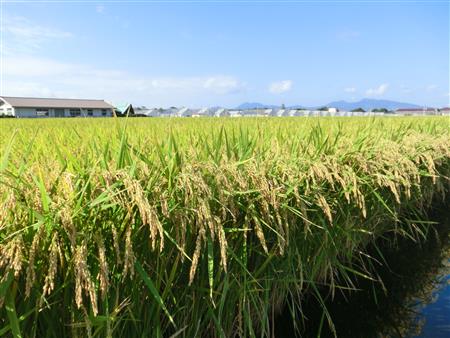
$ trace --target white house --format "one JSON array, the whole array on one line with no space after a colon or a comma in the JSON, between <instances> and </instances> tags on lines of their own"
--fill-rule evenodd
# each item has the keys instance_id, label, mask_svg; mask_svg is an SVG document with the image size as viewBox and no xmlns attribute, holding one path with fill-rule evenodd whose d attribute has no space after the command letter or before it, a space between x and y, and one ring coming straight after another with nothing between
<instances>
[{"instance_id":1,"label":"white house","mask_svg":"<svg viewBox=\"0 0 450 338\"><path fill-rule=\"evenodd\" d=\"M19 118L26 117L30 118L41 117L111 117L114 107L103 100L71 99L45 98L17 97L0 96L0 115L14 116Z\"/></svg>"}]
</instances>

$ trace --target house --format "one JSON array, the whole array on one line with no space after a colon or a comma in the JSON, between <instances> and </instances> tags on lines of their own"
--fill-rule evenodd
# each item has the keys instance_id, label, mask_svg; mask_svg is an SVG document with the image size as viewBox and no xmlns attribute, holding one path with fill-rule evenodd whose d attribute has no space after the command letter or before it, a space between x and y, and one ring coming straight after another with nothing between
<instances>
[{"instance_id":1,"label":"house","mask_svg":"<svg viewBox=\"0 0 450 338\"><path fill-rule=\"evenodd\" d=\"M113 112L114 107L103 100L73 99L45 98L15 97L0 96L0 115L13 116L20 118L25 117L31 118L40 117L111 117Z\"/></svg>"}]
</instances>

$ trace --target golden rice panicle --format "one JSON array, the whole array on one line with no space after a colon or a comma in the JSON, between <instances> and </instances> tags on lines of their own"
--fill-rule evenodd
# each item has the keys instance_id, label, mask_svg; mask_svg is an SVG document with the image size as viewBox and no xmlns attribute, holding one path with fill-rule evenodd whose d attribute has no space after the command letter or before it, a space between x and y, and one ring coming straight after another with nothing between
<instances>
[{"instance_id":1,"label":"golden rice panicle","mask_svg":"<svg viewBox=\"0 0 450 338\"><path fill-rule=\"evenodd\" d=\"M197 238L196 240L195 249L194 253L192 257L192 261L190 270L189 275L189 285L191 285L194 279L201 252L202 242L205 241L205 236L206 232L205 227L201 226L198 232Z\"/></svg>"},{"instance_id":2,"label":"golden rice panicle","mask_svg":"<svg viewBox=\"0 0 450 338\"><path fill-rule=\"evenodd\" d=\"M90 300L91 308L95 316L98 312L97 301L97 297L95 287L93 282L91 278L91 275L87 261L87 256L88 250L85 242L77 246L74 257L74 263L75 289L75 301L78 308L83 308L83 292Z\"/></svg>"},{"instance_id":3,"label":"golden rice panicle","mask_svg":"<svg viewBox=\"0 0 450 338\"><path fill-rule=\"evenodd\" d=\"M59 254L59 246L60 244L58 240L57 233L55 233L52 238L52 240L49 249L49 265L47 274L45 278L43 290L43 296L48 295L54 288L54 283L57 271L57 266L58 262L57 262Z\"/></svg>"},{"instance_id":4,"label":"golden rice panicle","mask_svg":"<svg viewBox=\"0 0 450 338\"><path fill-rule=\"evenodd\" d=\"M0 269L4 271L14 271L14 277L18 278L22 269L23 265L23 259L24 245L23 241L22 236L18 235L13 238L5 244L0 245Z\"/></svg>"},{"instance_id":5,"label":"golden rice panicle","mask_svg":"<svg viewBox=\"0 0 450 338\"><path fill-rule=\"evenodd\" d=\"M35 259L39 249L41 249L39 246L42 240L46 240L43 237L45 233L45 226L42 224L40 224L38 229L34 236L29 252L28 257L28 263L26 273L25 298L28 298L34 283L36 282Z\"/></svg>"},{"instance_id":6,"label":"golden rice panicle","mask_svg":"<svg viewBox=\"0 0 450 338\"><path fill-rule=\"evenodd\" d=\"M100 233L96 233L95 240L97 244L98 255L99 267L99 271L97 277L100 283L100 289L103 300L106 295L109 287L109 274L105 247L103 239Z\"/></svg>"},{"instance_id":7,"label":"golden rice panicle","mask_svg":"<svg viewBox=\"0 0 450 338\"><path fill-rule=\"evenodd\" d=\"M134 274L135 256L133 249L132 238L132 229L131 225L129 225L126 230L125 235L125 242L124 263L123 278L127 277L128 273L132 278Z\"/></svg>"}]
</instances>

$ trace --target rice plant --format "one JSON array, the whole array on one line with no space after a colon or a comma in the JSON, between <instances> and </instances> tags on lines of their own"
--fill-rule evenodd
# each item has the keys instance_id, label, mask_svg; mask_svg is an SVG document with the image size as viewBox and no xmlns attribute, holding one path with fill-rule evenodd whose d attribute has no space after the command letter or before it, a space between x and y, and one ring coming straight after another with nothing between
<instances>
[{"instance_id":1,"label":"rice plant","mask_svg":"<svg viewBox=\"0 0 450 338\"><path fill-rule=\"evenodd\" d=\"M419 242L431 226L426 220L426 212L435 200L444 199L450 188L450 121L444 117L386 118L174 119L76 119L0 120L0 334L17 337L208 336L272 336L275 317L285 305L299 310L306 295L315 295L321 302L324 289L331 295L355 289L355 277L377 280L376 268L380 263L367 254L367 246L383 236L393 243L401 236ZM324 321L332 327L332 320L324 305Z\"/></svg>"}]
</instances>

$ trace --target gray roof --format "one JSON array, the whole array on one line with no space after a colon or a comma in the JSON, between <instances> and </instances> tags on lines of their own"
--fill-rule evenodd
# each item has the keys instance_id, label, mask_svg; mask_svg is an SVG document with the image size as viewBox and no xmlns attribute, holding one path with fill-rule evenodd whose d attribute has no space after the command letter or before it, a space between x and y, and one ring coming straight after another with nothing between
<instances>
[{"instance_id":1,"label":"gray roof","mask_svg":"<svg viewBox=\"0 0 450 338\"><path fill-rule=\"evenodd\" d=\"M11 97L1 96L0 99L2 99L14 107L44 108L85 108L96 109L111 109L114 107L103 100L72 99L46 98L17 97Z\"/></svg>"}]
</instances>

